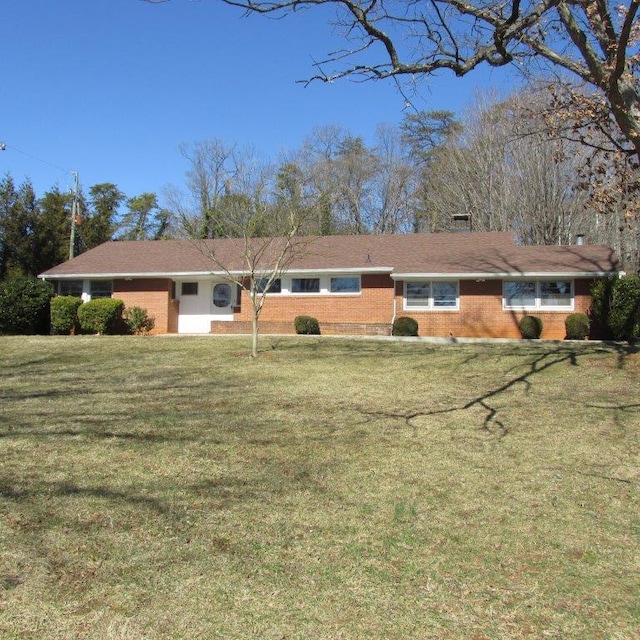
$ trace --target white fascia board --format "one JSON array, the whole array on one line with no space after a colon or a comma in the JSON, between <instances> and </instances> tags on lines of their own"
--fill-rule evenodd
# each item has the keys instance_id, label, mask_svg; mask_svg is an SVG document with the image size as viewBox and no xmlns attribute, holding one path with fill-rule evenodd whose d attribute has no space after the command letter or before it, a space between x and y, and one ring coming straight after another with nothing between
<instances>
[{"instance_id":1,"label":"white fascia board","mask_svg":"<svg viewBox=\"0 0 640 640\"><path fill-rule=\"evenodd\" d=\"M222 272L207 271L205 272L174 272L170 273L162 272L151 272L145 273L141 272L131 273L86 273L41 275L37 277L45 280L49 279L54 280L89 279L127 279L150 278L183 278L187 277L194 278L198 277L240 275L240 273L232 272Z\"/></svg>"},{"instance_id":2,"label":"white fascia board","mask_svg":"<svg viewBox=\"0 0 640 640\"><path fill-rule=\"evenodd\" d=\"M282 271L283 274L290 275L312 275L345 274L349 275L370 274L391 274L394 268L390 267L381 267L359 268L338 268L310 269L287 269Z\"/></svg>"},{"instance_id":3,"label":"white fascia board","mask_svg":"<svg viewBox=\"0 0 640 640\"><path fill-rule=\"evenodd\" d=\"M245 275L249 275L247 271L221 271L175 272L156 272L116 273L86 273L39 275L41 279L61 280L84 279L102 279L173 278L171 279L218 277L239 277ZM389 267L374 267L372 268L342 268L320 269L284 269L280 273L290 275L306 275L315 274L319 275L330 274L391 274L393 269ZM262 274L267 276L273 271L267 270L256 270L256 274Z\"/></svg>"},{"instance_id":4,"label":"white fascia board","mask_svg":"<svg viewBox=\"0 0 640 640\"><path fill-rule=\"evenodd\" d=\"M475 279L482 280L512 278L575 278L604 277L618 274L614 271L599 271L597 272L514 272L492 273L445 273L441 272L431 273L399 273L390 275L393 280L443 279Z\"/></svg>"}]
</instances>

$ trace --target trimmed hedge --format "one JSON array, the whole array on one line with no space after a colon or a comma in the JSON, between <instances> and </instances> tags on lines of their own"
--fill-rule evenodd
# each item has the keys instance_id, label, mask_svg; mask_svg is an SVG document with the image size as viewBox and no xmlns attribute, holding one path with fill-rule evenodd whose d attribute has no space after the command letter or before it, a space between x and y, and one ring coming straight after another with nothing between
<instances>
[{"instance_id":1,"label":"trimmed hedge","mask_svg":"<svg viewBox=\"0 0 640 640\"><path fill-rule=\"evenodd\" d=\"M536 316L527 315L522 317L518 324L521 335L523 339L539 339L542 333L543 325L542 320Z\"/></svg>"},{"instance_id":2,"label":"trimmed hedge","mask_svg":"<svg viewBox=\"0 0 640 640\"><path fill-rule=\"evenodd\" d=\"M407 336L414 337L418 336L418 322L410 317L402 316L395 319L392 326L392 336Z\"/></svg>"},{"instance_id":3,"label":"trimmed hedge","mask_svg":"<svg viewBox=\"0 0 640 640\"><path fill-rule=\"evenodd\" d=\"M124 301L112 298L100 298L83 303L78 309L78 320L82 331L87 333L108 334L113 334L120 333L122 328L122 315L124 307Z\"/></svg>"},{"instance_id":4,"label":"trimmed hedge","mask_svg":"<svg viewBox=\"0 0 640 640\"><path fill-rule=\"evenodd\" d=\"M52 299L50 304L51 312L51 334L56 335L68 335L78 329L78 309L83 303L82 299L76 296L57 296Z\"/></svg>"},{"instance_id":5,"label":"trimmed hedge","mask_svg":"<svg viewBox=\"0 0 640 640\"><path fill-rule=\"evenodd\" d=\"M589 334L590 330L590 320L586 313L572 313L565 319L566 339L573 340L585 340Z\"/></svg>"},{"instance_id":6,"label":"trimmed hedge","mask_svg":"<svg viewBox=\"0 0 640 640\"><path fill-rule=\"evenodd\" d=\"M0 284L0 334L28 335L49 333L49 322L50 300L53 295L51 285L35 278L24 276L20 276Z\"/></svg>"},{"instance_id":7,"label":"trimmed hedge","mask_svg":"<svg viewBox=\"0 0 640 640\"><path fill-rule=\"evenodd\" d=\"M320 329L318 321L316 318L308 316L297 316L294 321L294 325L296 334L305 335L320 335Z\"/></svg>"}]
</instances>

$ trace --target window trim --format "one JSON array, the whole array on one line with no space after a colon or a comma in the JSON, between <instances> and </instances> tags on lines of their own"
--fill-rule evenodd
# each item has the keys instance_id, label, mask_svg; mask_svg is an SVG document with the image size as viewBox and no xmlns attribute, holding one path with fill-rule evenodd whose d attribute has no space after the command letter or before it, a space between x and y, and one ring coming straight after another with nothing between
<instances>
[{"instance_id":1,"label":"window trim","mask_svg":"<svg viewBox=\"0 0 640 640\"><path fill-rule=\"evenodd\" d=\"M556 278L550 277L538 278L504 279L502 283L502 307L504 311L523 310L545 312L562 312L573 311L575 308L575 282L573 278L564 278L560 277ZM508 283L535 283L535 301L533 305L509 305L507 299L506 290ZM571 301L569 305L557 305L543 304L542 289L542 284L552 282L565 282L569 283L570 289L569 294Z\"/></svg>"},{"instance_id":2,"label":"window trim","mask_svg":"<svg viewBox=\"0 0 640 640\"><path fill-rule=\"evenodd\" d=\"M403 289L403 311L455 312L460 311L460 284L458 279L436 279L428 278L426 279L414 279L404 280ZM439 283L449 283L455 285L456 289L455 300L455 305L435 305L434 286ZM429 284L429 295L426 304L420 304L412 305L408 303L409 299L407 295L407 285L416 283Z\"/></svg>"}]
</instances>

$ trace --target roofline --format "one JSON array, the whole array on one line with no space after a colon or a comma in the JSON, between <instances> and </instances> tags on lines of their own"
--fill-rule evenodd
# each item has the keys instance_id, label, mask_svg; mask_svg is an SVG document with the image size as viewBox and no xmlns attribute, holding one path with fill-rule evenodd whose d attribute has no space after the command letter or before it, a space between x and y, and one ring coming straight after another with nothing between
<instances>
[{"instance_id":1,"label":"roofline","mask_svg":"<svg viewBox=\"0 0 640 640\"><path fill-rule=\"evenodd\" d=\"M174 278L220 276L221 277L249 275L243 270L224 271L217 271L160 272L101 273L48 274L46 272L37 276L41 279L46 280L96 279L155 278ZM280 273L287 274L388 274L392 273L393 267L370 267L364 268L283 269ZM272 272L268 269L256 271L267 275Z\"/></svg>"},{"instance_id":2,"label":"roofline","mask_svg":"<svg viewBox=\"0 0 640 640\"><path fill-rule=\"evenodd\" d=\"M466 279L492 279L515 278L528 277L532 278L553 277L570 277L574 278L583 277L605 277L619 274L620 272L614 270L608 271L542 272L476 272L457 272L447 273L443 272L427 273L394 273L390 275L393 280L401 280L425 278Z\"/></svg>"}]
</instances>

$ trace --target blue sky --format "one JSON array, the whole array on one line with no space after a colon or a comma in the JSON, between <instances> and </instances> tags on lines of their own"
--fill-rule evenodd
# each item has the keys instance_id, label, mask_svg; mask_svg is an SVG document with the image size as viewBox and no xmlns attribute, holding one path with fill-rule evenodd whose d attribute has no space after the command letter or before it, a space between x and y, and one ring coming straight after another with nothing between
<instances>
[{"instance_id":1,"label":"blue sky","mask_svg":"<svg viewBox=\"0 0 640 640\"><path fill-rule=\"evenodd\" d=\"M71 171L77 171L84 189L99 182L114 182L128 197L151 191L160 194L168 184L182 186L187 165L179 152L179 144L214 139L254 147L264 158L275 160L280 152L297 148L316 126L339 125L370 142L379 123L400 124L405 102L393 83L358 83L346 80L330 84L316 83L306 86L295 82L313 75L313 62L341 45L321 12L313 11L279 20L255 16L245 18L240 11L214 0L175 0L162 4L150 4L136 0L0 0L3 27L0 42L2 93L0 100L0 140L7 148L0 152L0 174L10 173L18 184L29 177L39 196L55 185L66 191L72 184ZM476 87L504 87L505 73L486 71L462 80L446 75L422 85L414 106L419 109L448 109L458 112L469 105Z\"/></svg>"}]
</instances>

